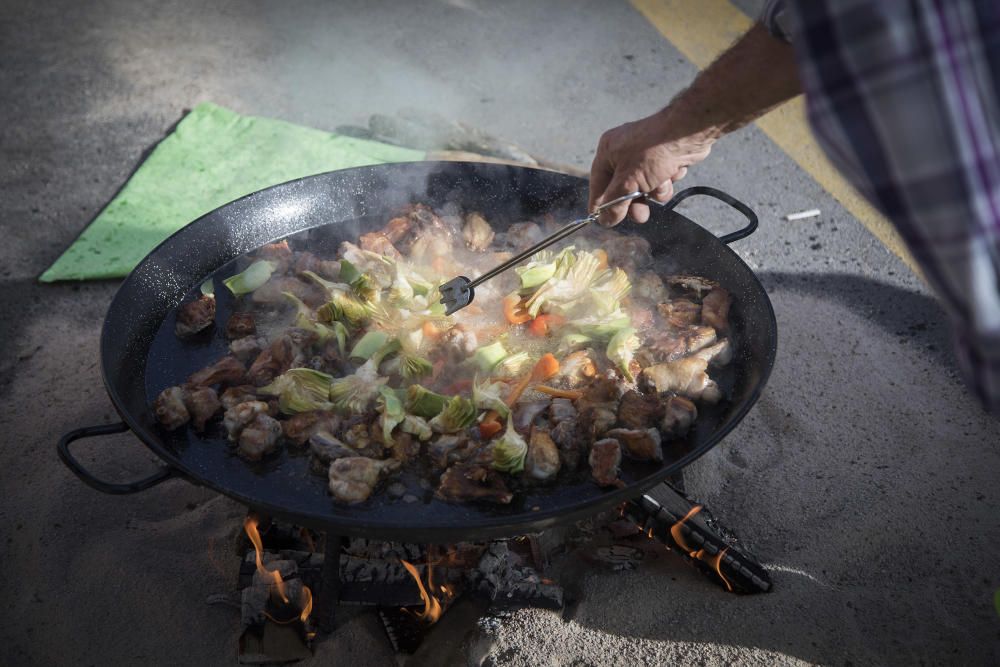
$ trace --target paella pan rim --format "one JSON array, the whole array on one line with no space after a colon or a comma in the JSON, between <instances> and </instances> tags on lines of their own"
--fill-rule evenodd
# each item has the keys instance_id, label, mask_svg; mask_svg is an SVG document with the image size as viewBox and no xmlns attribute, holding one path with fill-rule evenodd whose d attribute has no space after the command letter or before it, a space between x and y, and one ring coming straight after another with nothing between
<instances>
[{"instance_id":1,"label":"paella pan rim","mask_svg":"<svg viewBox=\"0 0 1000 667\"><path fill-rule=\"evenodd\" d=\"M413 162L360 167L313 175L260 190L210 211L169 237L146 256L121 285L109 307L101 338L101 373L107 392L120 416L142 442L191 483L206 486L256 510L318 528L334 529L335 533L385 539L446 542L521 534L597 513L639 495L702 456L735 428L759 399L772 369L776 353L776 322L771 302L750 267L730 248L705 231L725 261L737 263L751 277L758 302L760 324L769 329L766 347L757 350L757 381L719 427L687 453L624 488L600 492L575 503L543 507L514 514L493 514L487 506L465 505L475 517L468 521L442 520L429 511L416 523L408 516L398 521L372 521L360 504L341 514L297 510L226 487L225 481L204 476L184 464L166 443L147 414L137 414L124 398L111 371L111 357L123 354L113 334L125 308L124 300L135 300L136 282L171 249L197 239L201 228L211 224L221 212L244 207L304 187L341 180L363 182L372 175L449 173L480 175L500 180L512 174L583 191L587 181L548 170L489 163L435 162ZM272 237L258 236L249 247L235 246L226 250L229 259L294 232L316 227L320 224L277 230ZM191 274L187 284L179 286L172 308L191 287L226 262L222 261L200 275ZM655 225L658 212L654 212L649 228Z\"/></svg>"}]
</instances>

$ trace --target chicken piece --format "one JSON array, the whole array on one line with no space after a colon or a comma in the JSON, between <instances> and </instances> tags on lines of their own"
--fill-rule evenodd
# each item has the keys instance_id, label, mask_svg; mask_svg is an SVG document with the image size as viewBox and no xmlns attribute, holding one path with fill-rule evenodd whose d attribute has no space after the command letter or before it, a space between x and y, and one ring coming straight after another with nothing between
<instances>
[{"instance_id":1,"label":"chicken piece","mask_svg":"<svg viewBox=\"0 0 1000 667\"><path fill-rule=\"evenodd\" d=\"M575 420L579 414L571 399L561 398L555 398L550 402L549 413L549 421L553 424L559 424L569 420Z\"/></svg>"},{"instance_id":2,"label":"chicken piece","mask_svg":"<svg viewBox=\"0 0 1000 667\"><path fill-rule=\"evenodd\" d=\"M216 312L216 298L212 295L202 295L197 299L185 303L178 307L176 312L175 333L178 337L185 338L193 335L206 329L213 324Z\"/></svg>"},{"instance_id":3,"label":"chicken piece","mask_svg":"<svg viewBox=\"0 0 1000 667\"><path fill-rule=\"evenodd\" d=\"M395 270L393 262L388 262L379 256L365 251L350 242L345 241L339 245L340 257L348 261L361 271L372 277L378 286L383 288L391 286L395 279Z\"/></svg>"},{"instance_id":4,"label":"chicken piece","mask_svg":"<svg viewBox=\"0 0 1000 667\"><path fill-rule=\"evenodd\" d=\"M278 450L282 433L282 427L280 422L267 414L257 412L252 421L241 430L238 441L237 453L240 457L250 461L260 461L265 456Z\"/></svg>"},{"instance_id":5,"label":"chicken piece","mask_svg":"<svg viewBox=\"0 0 1000 667\"><path fill-rule=\"evenodd\" d=\"M396 248L386 234L382 231L375 231L364 234L359 237L359 245L361 249L396 260L402 257L402 253Z\"/></svg>"},{"instance_id":6,"label":"chicken piece","mask_svg":"<svg viewBox=\"0 0 1000 667\"><path fill-rule=\"evenodd\" d=\"M541 481L545 481L553 479L559 471L561 464L559 451L556 444L546 430L532 427L523 471L530 478Z\"/></svg>"},{"instance_id":7,"label":"chicken piece","mask_svg":"<svg viewBox=\"0 0 1000 667\"><path fill-rule=\"evenodd\" d=\"M446 470L442 476L435 497L445 501L458 503L472 501L481 501L499 504L509 504L514 496L506 486L503 479L499 473L485 466L468 463L454 465Z\"/></svg>"},{"instance_id":8,"label":"chicken piece","mask_svg":"<svg viewBox=\"0 0 1000 667\"><path fill-rule=\"evenodd\" d=\"M475 252L481 252L486 250L490 245L494 239L495 233L492 228L482 215L476 212L472 212L465 216L465 222L462 232L462 237L465 243L466 247Z\"/></svg>"},{"instance_id":9,"label":"chicken piece","mask_svg":"<svg viewBox=\"0 0 1000 667\"><path fill-rule=\"evenodd\" d=\"M640 299L644 299L652 303L658 303L664 300L667 295L667 290L661 277L655 271L646 271L640 274L633 287L632 294Z\"/></svg>"},{"instance_id":10,"label":"chicken piece","mask_svg":"<svg viewBox=\"0 0 1000 667\"><path fill-rule=\"evenodd\" d=\"M384 455L384 444L372 437L372 430L379 431L378 426L374 428L364 421L361 421L356 423L345 426L342 433L342 439L344 443L355 451L357 455L369 457L380 458Z\"/></svg>"},{"instance_id":11,"label":"chicken piece","mask_svg":"<svg viewBox=\"0 0 1000 667\"><path fill-rule=\"evenodd\" d=\"M309 252L303 251L296 254L293 266L294 273L299 274L309 271L329 280L338 280L340 273L340 262L337 260L324 260Z\"/></svg>"},{"instance_id":12,"label":"chicken piece","mask_svg":"<svg viewBox=\"0 0 1000 667\"><path fill-rule=\"evenodd\" d=\"M253 303L265 305L286 305L288 301L283 292L289 292L298 298L309 307L316 308L324 304L327 300L326 292L314 283L295 277L275 273L267 282L256 290L252 292L251 299Z\"/></svg>"},{"instance_id":13,"label":"chicken piece","mask_svg":"<svg viewBox=\"0 0 1000 667\"><path fill-rule=\"evenodd\" d=\"M324 430L331 433L336 432L340 425L340 417L329 411L311 411L296 414L281 423L285 440L291 444L302 446L313 434L320 430Z\"/></svg>"},{"instance_id":14,"label":"chicken piece","mask_svg":"<svg viewBox=\"0 0 1000 667\"><path fill-rule=\"evenodd\" d=\"M452 454L459 450L463 449L468 443L468 439L465 435L459 434L453 435L440 435L429 443L427 449L428 456L435 467L445 469L452 460Z\"/></svg>"},{"instance_id":15,"label":"chicken piece","mask_svg":"<svg viewBox=\"0 0 1000 667\"><path fill-rule=\"evenodd\" d=\"M276 377L294 366L301 366L307 357L306 353L308 349L317 338L316 334L302 329L293 328L286 331L273 341L267 349L260 353L247 372L247 378L256 386L262 386L268 384Z\"/></svg>"},{"instance_id":16,"label":"chicken piece","mask_svg":"<svg viewBox=\"0 0 1000 667\"><path fill-rule=\"evenodd\" d=\"M231 387L224 390L220 398L223 407L228 410L237 405L244 402L256 400L256 388L251 385L240 385Z\"/></svg>"},{"instance_id":17,"label":"chicken piece","mask_svg":"<svg viewBox=\"0 0 1000 667\"><path fill-rule=\"evenodd\" d=\"M701 316L702 306L688 299L678 298L658 304L657 308L660 314L666 321L669 326L676 329L683 329L695 325L701 321Z\"/></svg>"},{"instance_id":18,"label":"chicken piece","mask_svg":"<svg viewBox=\"0 0 1000 667\"><path fill-rule=\"evenodd\" d=\"M516 431L523 434L527 434L538 417L542 415L548 410L551 400L547 398L539 400L521 402L515 405L513 419L513 424Z\"/></svg>"},{"instance_id":19,"label":"chicken piece","mask_svg":"<svg viewBox=\"0 0 1000 667\"><path fill-rule=\"evenodd\" d=\"M436 258L440 257L444 258L451 257L453 251L450 235L443 231L429 230L418 235L411 246L409 255L412 260L429 264Z\"/></svg>"},{"instance_id":20,"label":"chicken piece","mask_svg":"<svg viewBox=\"0 0 1000 667\"><path fill-rule=\"evenodd\" d=\"M541 241L545 234L538 224L530 222L512 223L504 235L504 243L516 251L523 250Z\"/></svg>"},{"instance_id":21,"label":"chicken piece","mask_svg":"<svg viewBox=\"0 0 1000 667\"><path fill-rule=\"evenodd\" d=\"M357 457L358 453L348 447L328 431L321 429L312 434L309 438L309 446L311 469L318 474L328 474L330 463L340 458Z\"/></svg>"},{"instance_id":22,"label":"chicken piece","mask_svg":"<svg viewBox=\"0 0 1000 667\"><path fill-rule=\"evenodd\" d=\"M725 366L732 360L733 352L729 339L723 339L710 346L702 348L694 353L693 356L703 359L711 366Z\"/></svg>"},{"instance_id":23,"label":"chicken piece","mask_svg":"<svg viewBox=\"0 0 1000 667\"><path fill-rule=\"evenodd\" d=\"M447 364L456 365L464 361L475 352L478 347L477 337L474 332L468 330L461 324L457 324L441 335L432 353L432 357L436 359L444 359Z\"/></svg>"},{"instance_id":24,"label":"chicken piece","mask_svg":"<svg viewBox=\"0 0 1000 667\"><path fill-rule=\"evenodd\" d=\"M663 438L672 439L684 437L697 417L697 409L695 405L690 399L680 396L671 396L666 400L664 415L660 423L660 427Z\"/></svg>"},{"instance_id":25,"label":"chicken piece","mask_svg":"<svg viewBox=\"0 0 1000 667\"><path fill-rule=\"evenodd\" d=\"M634 429L643 429L652 427L661 420L665 412L665 404L658 396L651 394L643 394L635 390L630 390L624 394L619 404L617 414L618 422L627 428Z\"/></svg>"},{"instance_id":26,"label":"chicken piece","mask_svg":"<svg viewBox=\"0 0 1000 667\"><path fill-rule=\"evenodd\" d=\"M659 393L674 392L696 400L702 400L708 403L717 403L721 398L721 392L717 384L707 374L708 361L698 356L692 356L673 361L655 365L643 369L642 376L646 381L652 384Z\"/></svg>"},{"instance_id":27,"label":"chicken piece","mask_svg":"<svg viewBox=\"0 0 1000 667\"><path fill-rule=\"evenodd\" d=\"M403 463L409 462L417 458L420 454L421 448L421 444L419 440L408 433L402 432L395 434L392 438L392 442L387 444L391 457Z\"/></svg>"},{"instance_id":28,"label":"chicken piece","mask_svg":"<svg viewBox=\"0 0 1000 667\"><path fill-rule=\"evenodd\" d=\"M591 448L588 460L590 465L592 478L599 486L606 487L611 486L620 487L624 485L618 478L621 459L621 447L617 439L607 438L596 441Z\"/></svg>"},{"instance_id":29,"label":"chicken piece","mask_svg":"<svg viewBox=\"0 0 1000 667\"><path fill-rule=\"evenodd\" d=\"M566 388L575 388L594 379L598 372L597 367L592 358L590 350L578 350L567 355L560 365L559 371L552 382Z\"/></svg>"},{"instance_id":30,"label":"chicken piece","mask_svg":"<svg viewBox=\"0 0 1000 667\"><path fill-rule=\"evenodd\" d=\"M615 234L601 245L607 253L609 265L620 267L631 275L648 266L652 263L652 255L650 243L643 237L637 235Z\"/></svg>"},{"instance_id":31,"label":"chicken piece","mask_svg":"<svg viewBox=\"0 0 1000 667\"><path fill-rule=\"evenodd\" d=\"M330 492L338 502L349 504L356 504L367 500L371 495L379 481L400 468L400 463L392 459L382 461L364 457L355 456L335 459L330 465L328 476Z\"/></svg>"},{"instance_id":32,"label":"chicken piece","mask_svg":"<svg viewBox=\"0 0 1000 667\"><path fill-rule=\"evenodd\" d=\"M699 276L683 275L674 275L667 278L666 282L668 286L683 293L687 293L692 294L700 298L718 286L717 282Z\"/></svg>"},{"instance_id":33,"label":"chicken piece","mask_svg":"<svg viewBox=\"0 0 1000 667\"><path fill-rule=\"evenodd\" d=\"M619 383L616 379L607 377L597 377L584 390L583 396L576 403L576 409L582 413L586 408L598 406L609 408L615 411L622 392Z\"/></svg>"},{"instance_id":34,"label":"chicken piece","mask_svg":"<svg viewBox=\"0 0 1000 667\"><path fill-rule=\"evenodd\" d=\"M617 428L607 431L607 437L616 439L621 445L626 455L636 460L662 462L663 458L661 443L661 435L657 428L639 429L627 429Z\"/></svg>"},{"instance_id":35,"label":"chicken piece","mask_svg":"<svg viewBox=\"0 0 1000 667\"><path fill-rule=\"evenodd\" d=\"M191 388L185 392L184 403L191 416L191 420L194 428L199 433L204 431L207 421L223 408L215 389L207 387Z\"/></svg>"},{"instance_id":36,"label":"chicken piece","mask_svg":"<svg viewBox=\"0 0 1000 667\"><path fill-rule=\"evenodd\" d=\"M729 326L728 315L732 301L730 293L722 287L715 287L705 296L702 302L702 321L706 326L710 326L720 332L726 332Z\"/></svg>"},{"instance_id":37,"label":"chicken piece","mask_svg":"<svg viewBox=\"0 0 1000 667\"><path fill-rule=\"evenodd\" d=\"M285 273L291 265L293 258L293 253L286 239L281 241L264 245L256 254L256 259L271 261L278 265L273 273L280 274Z\"/></svg>"},{"instance_id":38,"label":"chicken piece","mask_svg":"<svg viewBox=\"0 0 1000 667\"><path fill-rule=\"evenodd\" d=\"M554 398L551 403L549 413L549 421L552 426L550 434L557 445L562 463L567 469L573 470L577 469L583 457L583 443L578 437L578 412L570 399Z\"/></svg>"},{"instance_id":39,"label":"chicken piece","mask_svg":"<svg viewBox=\"0 0 1000 667\"><path fill-rule=\"evenodd\" d=\"M413 228L414 220L408 215L392 218L385 226L382 231L389 240L391 242L395 244L406 238L408 232Z\"/></svg>"},{"instance_id":40,"label":"chicken piece","mask_svg":"<svg viewBox=\"0 0 1000 667\"><path fill-rule=\"evenodd\" d=\"M244 402L236 405L226 411L224 415L223 424L227 432L230 442L237 442L244 428L253 421L258 414L267 414L270 409L266 402L253 400Z\"/></svg>"},{"instance_id":41,"label":"chicken piece","mask_svg":"<svg viewBox=\"0 0 1000 667\"><path fill-rule=\"evenodd\" d=\"M227 321L225 332L226 338L230 340L238 339L256 334L256 326L254 314L248 311L239 311L231 314Z\"/></svg>"},{"instance_id":42,"label":"chicken piece","mask_svg":"<svg viewBox=\"0 0 1000 667\"><path fill-rule=\"evenodd\" d=\"M236 357L228 355L217 362L191 375L185 383L189 386L205 386L218 384L229 385L239 385L245 381L246 373L246 368Z\"/></svg>"},{"instance_id":43,"label":"chicken piece","mask_svg":"<svg viewBox=\"0 0 1000 667\"><path fill-rule=\"evenodd\" d=\"M254 359L268 346L266 338L259 336L247 336L242 338L238 338L232 341L229 346L231 354L244 363L250 359Z\"/></svg>"},{"instance_id":44,"label":"chicken piece","mask_svg":"<svg viewBox=\"0 0 1000 667\"><path fill-rule=\"evenodd\" d=\"M158 422L168 430L173 431L187 423L192 418L185 404L185 397L188 391L182 387L173 386L163 390L154 401L154 413Z\"/></svg>"},{"instance_id":45,"label":"chicken piece","mask_svg":"<svg viewBox=\"0 0 1000 667\"><path fill-rule=\"evenodd\" d=\"M679 330L668 330L650 339L649 346L656 356L667 361L673 361L698 351L715 343L717 339L715 328L702 326L695 326Z\"/></svg>"},{"instance_id":46,"label":"chicken piece","mask_svg":"<svg viewBox=\"0 0 1000 667\"><path fill-rule=\"evenodd\" d=\"M591 406L585 408L580 411L580 416L578 420L578 435L583 438L588 442L592 442L596 438L602 437L607 430L613 427L617 420L617 416L615 412L612 408L603 406Z\"/></svg>"}]
</instances>

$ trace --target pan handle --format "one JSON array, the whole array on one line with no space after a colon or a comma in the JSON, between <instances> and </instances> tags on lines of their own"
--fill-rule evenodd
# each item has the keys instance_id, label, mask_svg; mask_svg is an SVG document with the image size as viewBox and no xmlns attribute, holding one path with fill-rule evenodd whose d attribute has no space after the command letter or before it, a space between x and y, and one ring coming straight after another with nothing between
<instances>
[{"instance_id":1,"label":"pan handle","mask_svg":"<svg viewBox=\"0 0 1000 667\"><path fill-rule=\"evenodd\" d=\"M136 493L150 488L177 475L177 471L171 467L161 467L159 471L148 477L137 481L123 484L106 482L91 475L71 453L69 447L70 443L83 438L121 433L129 430L128 426L123 422L80 428L65 434L59 441L57 447L59 456L63 463L82 481L89 486L104 493L115 495L120 495Z\"/></svg>"},{"instance_id":2,"label":"pan handle","mask_svg":"<svg viewBox=\"0 0 1000 667\"><path fill-rule=\"evenodd\" d=\"M707 186L693 186L676 193L674 197L663 205L664 210L671 210L686 198L695 195L705 195L722 201L738 211L748 220L748 224L743 228L718 238L722 243L727 244L745 238L753 233L758 228L758 217L751 208L723 191Z\"/></svg>"}]
</instances>

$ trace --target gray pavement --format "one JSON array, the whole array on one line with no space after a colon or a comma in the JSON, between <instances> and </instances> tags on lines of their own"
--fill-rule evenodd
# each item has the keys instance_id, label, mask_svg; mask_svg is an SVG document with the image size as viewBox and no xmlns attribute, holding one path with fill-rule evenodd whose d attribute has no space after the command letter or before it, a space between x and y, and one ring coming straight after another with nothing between
<instances>
[{"instance_id":1,"label":"gray pavement","mask_svg":"<svg viewBox=\"0 0 1000 667\"><path fill-rule=\"evenodd\" d=\"M66 247L186 108L207 99L239 110L325 128L363 124L369 114L413 107L435 111L492 131L550 159L587 167L600 131L658 108L689 81L696 70L627 4L596 2L414 2L197 3L99 0L94 2L3 3L0 20L0 218L5 240L0 247L0 393L9 409L0 413L0 527L0 664L225 664L233 662L237 618L204 602L207 594L228 590L233 578L232 544L243 510L229 500L178 482L125 499L101 495L81 485L56 459L53 443L67 429L113 419L99 376L97 340L115 282L40 287L34 279ZM776 369L757 408L721 446L689 470L688 485L772 567L776 590L770 595L740 598L724 594L666 553L627 575L590 571L578 582L585 596L572 622L546 612L522 611L468 649L464 662L499 665L816 664L831 665L1000 664L1000 624L991 597L1000 586L1000 422L983 414L957 378L943 315L921 282L757 130L749 128L721 142L688 179L731 191L761 213L761 230L736 248L761 275L777 311L780 342ZM395 661L370 614L354 614L318 652L315 664L383 665ZM84 459L109 477L132 478L151 468L151 455L125 435L80 448ZM708 205L685 210L714 230L726 228L726 217ZM781 214L816 207L824 212L818 219L787 224Z\"/></svg>"}]
</instances>

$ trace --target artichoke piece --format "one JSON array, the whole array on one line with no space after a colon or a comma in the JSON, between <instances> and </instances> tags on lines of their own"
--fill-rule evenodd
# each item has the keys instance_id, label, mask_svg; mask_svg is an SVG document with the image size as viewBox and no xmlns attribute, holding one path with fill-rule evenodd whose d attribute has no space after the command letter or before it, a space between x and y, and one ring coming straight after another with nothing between
<instances>
[{"instance_id":1,"label":"artichoke piece","mask_svg":"<svg viewBox=\"0 0 1000 667\"><path fill-rule=\"evenodd\" d=\"M366 361L372 359L376 353L383 349L388 341L389 336L385 332L377 330L372 330L365 333L357 342L351 350L350 357L361 359Z\"/></svg>"},{"instance_id":2,"label":"artichoke piece","mask_svg":"<svg viewBox=\"0 0 1000 667\"><path fill-rule=\"evenodd\" d=\"M409 385L405 405L407 412L428 419L435 417L444 409L448 402L448 397L436 393L425 388L418 384Z\"/></svg>"},{"instance_id":3,"label":"artichoke piece","mask_svg":"<svg viewBox=\"0 0 1000 667\"><path fill-rule=\"evenodd\" d=\"M473 385L473 401L476 407L483 410L495 410L501 417L506 418L510 412L509 408L501 397L501 391L506 387L502 382L491 383L487 380L481 384L476 376Z\"/></svg>"},{"instance_id":4,"label":"artichoke piece","mask_svg":"<svg viewBox=\"0 0 1000 667\"><path fill-rule=\"evenodd\" d=\"M630 368L634 355L641 343L634 327L626 327L615 334L608 343L606 350L607 357L618 366L622 373L630 382L634 382L635 378Z\"/></svg>"},{"instance_id":5,"label":"artichoke piece","mask_svg":"<svg viewBox=\"0 0 1000 667\"><path fill-rule=\"evenodd\" d=\"M488 374L509 354L500 339L488 345L478 348L473 355L473 361L481 372Z\"/></svg>"},{"instance_id":6,"label":"artichoke piece","mask_svg":"<svg viewBox=\"0 0 1000 667\"><path fill-rule=\"evenodd\" d=\"M369 298L359 296L350 285L328 281L311 271L305 271L301 274L308 278L324 289L329 301L317 310L317 315L320 321L327 322L340 321L353 328L359 328L370 318L374 305L373 299L375 292L371 292Z\"/></svg>"},{"instance_id":7,"label":"artichoke piece","mask_svg":"<svg viewBox=\"0 0 1000 667\"><path fill-rule=\"evenodd\" d=\"M242 272L228 278L223 281L227 288L237 297L254 291L264 285L270 278L278 266L277 262L265 260L259 260L254 262Z\"/></svg>"},{"instance_id":8,"label":"artichoke piece","mask_svg":"<svg viewBox=\"0 0 1000 667\"><path fill-rule=\"evenodd\" d=\"M379 389L379 394L376 400L376 408L380 414L379 421L382 431L383 441L388 444L393 443L392 432L396 426L403 422L406 416L402 401L395 390L383 385Z\"/></svg>"},{"instance_id":9,"label":"artichoke piece","mask_svg":"<svg viewBox=\"0 0 1000 667\"><path fill-rule=\"evenodd\" d=\"M326 373L306 368L293 368L274 379L271 383L258 389L258 393L265 395L279 397L278 406L283 414L294 414L311 411L332 409L333 405L329 400L330 389L334 378Z\"/></svg>"},{"instance_id":10,"label":"artichoke piece","mask_svg":"<svg viewBox=\"0 0 1000 667\"><path fill-rule=\"evenodd\" d=\"M430 421L430 426L434 431L442 433L456 433L471 425L475 421L477 414L476 408L472 401L460 396L453 396L442 411Z\"/></svg>"},{"instance_id":11,"label":"artichoke piece","mask_svg":"<svg viewBox=\"0 0 1000 667\"><path fill-rule=\"evenodd\" d=\"M523 471L528 447L523 437L514 429L510 415L508 415L506 432L493 448L493 458L492 467L497 470L511 474L516 474Z\"/></svg>"},{"instance_id":12,"label":"artichoke piece","mask_svg":"<svg viewBox=\"0 0 1000 667\"><path fill-rule=\"evenodd\" d=\"M387 382L387 378L379 377L377 373L377 365L370 359L352 375L337 379L331 383L329 391L329 399L337 410L356 414L364 412L379 392L380 387Z\"/></svg>"},{"instance_id":13,"label":"artichoke piece","mask_svg":"<svg viewBox=\"0 0 1000 667\"><path fill-rule=\"evenodd\" d=\"M425 441L432 437L433 432L429 424L424 418L414 415L406 415L401 423L400 428L403 432L416 436L418 440Z\"/></svg>"},{"instance_id":14,"label":"artichoke piece","mask_svg":"<svg viewBox=\"0 0 1000 667\"><path fill-rule=\"evenodd\" d=\"M493 374L498 376L505 377L517 376L529 366L532 364L532 357L526 352L522 351L509 356L504 359L494 367Z\"/></svg>"},{"instance_id":15,"label":"artichoke piece","mask_svg":"<svg viewBox=\"0 0 1000 667\"><path fill-rule=\"evenodd\" d=\"M317 335L317 340L321 345L331 340L336 339L342 355L343 354L348 332L342 323L335 321L325 324L318 321L317 316L309 307L296 296L290 292L282 292L286 299L296 307L296 315L293 323L294 327L313 332Z\"/></svg>"}]
</instances>

